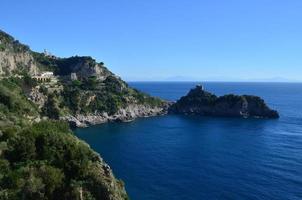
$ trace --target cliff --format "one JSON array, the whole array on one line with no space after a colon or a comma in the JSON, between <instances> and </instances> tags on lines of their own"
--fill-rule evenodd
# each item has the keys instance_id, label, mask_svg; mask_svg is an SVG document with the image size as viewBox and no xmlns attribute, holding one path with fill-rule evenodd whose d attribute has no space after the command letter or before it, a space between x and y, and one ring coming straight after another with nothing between
<instances>
[{"instance_id":1,"label":"cliff","mask_svg":"<svg viewBox=\"0 0 302 200\"><path fill-rule=\"evenodd\" d=\"M110 168L97 153L92 150L86 143L76 138L70 130L68 124L58 120L64 116L103 113L107 112L113 115L127 106L132 97L135 102L151 106L152 102L156 104L157 100L130 88L121 80L99 63L89 57L59 58L31 51L28 46L22 44L1 30L0 35L0 199L62 199L66 200L73 199L85 200L92 199L117 200L124 200L128 199L123 183L115 178ZM48 72L46 77L38 74L44 71L52 71L55 75ZM70 76L74 72L76 79L71 80ZM128 101L121 101L127 97ZM133 93L127 95L126 91ZM101 103L106 99L106 104Z\"/></svg>"},{"instance_id":2,"label":"cliff","mask_svg":"<svg viewBox=\"0 0 302 200\"><path fill-rule=\"evenodd\" d=\"M102 123L108 121L127 121L132 120L138 117L145 117L149 116L160 115L166 112L167 103L161 99L155 98L129 87L126 83L113 73L106 68L103 62L99 62L88 56L75 56L67 58L61 58L46 52L40 53L31 51L29 47L16 40L11 36L1 30L0 35L0 78L9 78L20 83L24 78L31 79L32 84L29 86L22 83L19 85L26 97L35 104L40 115L40 118L47 117L51 119L62 119L67 120L73 125L84 127L90 124ZM45 79L41 78L42 72L53 73Z\"/></svg>"},{"instance_id":3,"label":"cliff","mask_svg":"<svg viewBox=\"0 0 302 200\"><path fill-rule=\"evenodd\" d=\"M4 32L0 30L0 77L2 76L6 76L19 74L25 71L32 75L39 71L36 63L28 46L22 44L17 40L16 40L11 36Z\"/></svg>"},{"instance_id":4,"label":"cliff","mask_svg":"<svg viewBox=\"0 0 302 200\"><path fill-rule=\"evenodd\" d=\"M91 150L89 146L77 138L70 132L67 124L57 121L45 121L31 125L25 125L21 128L16 127L1 127L0 136L0 199L38 199L53 200L57 199L68 200L73 199L86 200L90 199L109 200L124 200L128 199L123 183L115 178L110 168L101 158L98 154Z\"/></svg>"},{"instance_id":5,"label":"cliff","mask_svg":"<svg viewBox=\"0 0 302 200\"><path fill-rule=\"evenodd\" d=\"M23 44L4 32L0 30L0 199L94 199L117 200L128 199L123 183L115 178L109 166L85 143L74 137L67 127L61 120L67 121L73 126L81 127L111 121L129 121L139 117L145 117L159 115L167 113L167 103L161 99L152 97L128 86L129 85L107 69L102 62L98 62L89 56L75 56L67 58L62 58L52 55L48 52L40 53L32 51L29 47Z\"/></svg>"},{"instance_id":6,"label":"cliff","mask_svg":"<svg viewBox=\"0 0 302 200\"><path fill-rule=\"evenodd\" d=\"M264 101L264 100L259 97L255 96L245 95L240 96L231 94L219 97L204 90L203 87L198 85L193 89L185 96L180 99L174 104L169 108L169 113L184 114L192 114L208 116L233 117L239 117L246 118L250 117L261 118L279 118L278 112L269 108Z\"/></svg>"}]
</instances>

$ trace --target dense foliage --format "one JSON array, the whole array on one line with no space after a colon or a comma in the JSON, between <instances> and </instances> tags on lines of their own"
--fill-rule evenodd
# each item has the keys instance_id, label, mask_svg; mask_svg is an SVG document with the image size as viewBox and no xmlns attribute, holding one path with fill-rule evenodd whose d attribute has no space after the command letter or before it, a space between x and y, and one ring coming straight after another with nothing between
<instances>
[{"instance_id":1,"label":"dense foliage","mask_svg":"<svg viewBox=\"0 0 302 200\"><path fill-rule=\"evenodd\" d=\"M92 77L85 79L81 81L77 80L69 84L64 85L64 90L62 94L64 101L64 105L73 113L83 113L106 112L112 114L116 113L119 109L125 107L130 104L146 104L152 106L159 106L163 104L163 101L157 98L155 98L131 88L123 81L113 76L109 76L103 81L99 81Z\"/></svg>"},{"instance_id":2,"label":"dense foliage","mask_svg":"<svg viewBox=\"0 0 302 200\"><path fill-rule=\"evenodd\" d=\"M37 107L31 102L27 100L26 96L24 95L24 91L36 84L31 78L26 77L22 79L16 78L9 78L0 80L0 126L2 124L13 123L17 124L22 123L23 119L30 117L35 117L39 115Z\"/></svg>"},{"instance_id":3,"label":"dense foliage","mask_svg":"<svg viewBox=\"0 0 302 200\"><path fill-rule=\"evenodd\" d=\"M21 199L33 200L40 199L50 200L61 199L90 199L109 199L109 195L120 191L108 191L106 176L103 172L101 160L98 155L94 152L85 144L72 135L67 124L57 121L45 121L23 129L11 128L5 128L1 131L0 140L0 199L14 200ZM122 187L122 183L118 183ZM128 197L124 196L125 200Z\"/></svg>"},{"instance_id":4,"label":"dense foliage","mask_svg":"<svg viewBox=\"0 0 302 200\"><path fill-rule=\"evenodd\" d=\"M59 121L46 121L44 119L59 120L61 116L66 116L72 114L93 114L103 112L113 115L120 109L132 105L145 105L149 107L161 106L165 103L160 99L149 96L129 87L126 83L109 71L102 62L98 63L92 58L87 56L76 56L68 58L59 58L47 53L39 53L31 51L28 46L22 44L6 33L0 31L0 50L9 53L9 59L19 59L8 67L2 66L3 73L0 82L0 199L45 199L49 200L56 199L106 199L126 199L127 197L122 183L113 178L110 168L101 161L100 157L95 153L84 143L72 135L66 124ZM58 77L47 77L49 81L45 81L40 77L31 77L45 71L52 71ZM5 59L6 54L1 53Z\"/></svg>"},{"instance_id":5,"label":"dense foliage","mask_svg":"<svg viewBox=\"0 0 302 200\"><path fill-rule=\"evenodd\" d=\"M246 118L250 117L265 118L279 118L279 115L277 111L271 109L265 104L264 100L259 97L250 95L238 95L230 94L218 97L204 90L202 86L199 85L194 88L190 90L190 92L179 100L169 108L169 113L195 114L207 116L233 117L242 117Z\"/></svg>"},{"instance_id":6,"label":"dense foliage","mask_svg":"<svg viewBox=\"0 0 302 200\"><path fill-rule=\"evenodd\" d=\"M47 56L46 57L44 53L33 52L32 50L32 54L39 67L42 71L51 71L55 72L56 75L64 76L69 75L73 72L75 67L77 66L86 65L92 67L98 64L105 70L107 70L104 66L104 62L97 63L92 57L88 56L74 56L67 58L59 58L52 56Z\"/></svg>"},{"instance_id":7,"label":"dense foliage","mask_svg":"<svg viewBox=\"0 0 302 200\"><path fill-rule=\"evenodd\" d=\"M42 53L34 52L32 52L32 56L33 56L38 65L40 70L43 71L52 71L57 72L59 70L58 67L57 62L56 64L56 59L55 59L51 57L46 56Z\"/></svg>"},{"instance_id":8,"label":"dense foliage","mask_svg":"<svg viewBox=\"0 0 302 200\"><path fill-rule=\"evenodd\" d=\"M73 70L75 66L87 64L87 65L92 67L93 66L96 64L96 61L90 57L88 56L72 56L74 57L67 58L63 58L57 59L56 63L57 63L59 69L58 74L61 75L69 75Z\"/></svg>"},{"instance_id":9,"label":"dense foliage","mask_svg":"<svg viewBox=\"0 0 302 200\"><path fill-rule=\"evenodd\" d=\"M55 94L51 93L50 95L49 93L47 100L44 105L42 109L42 115L45 116L49 117L51 119L59 119L60 115L60 112L58 107L57 104L55 97Z\"/></svg>"},{"instance_id":10,"label":"dense foliage","mask_svg":"<svg viewBox=\"0 0 302 200\"><path fill-rule=\"evenodd\" d=\"M0 51L8 50L11 51L17 52L21 52L30 51L29 46L22 44L17 40L16 40L10 35L0 30L0 40L1 42L0 47Z\"/></svg>"},{"instance_id":11,"label":"dense foliage","mask_svg":"<svg viewBox=\"0 0 302 200\"><path fill-rule=\"evenodd\" d=\"M178 103L172 106L184 107L189 105L192 106L198 105L213 106L218 98L217 96L203 90L202 87L198 87L198 86L195 88L190 90L190 91L187 95L180 98L177 102Z\"/></svg>"},{"instance_id":12,"label":"dense foliage","mask_svg":"<svg viewBox=\"0 0 302 200\"><path fill-rule=\"evenodd\" d=\"M59 98L60 96L57 92L49 93L45 87L40 87L40 91L49 97L41 111L24 95L26 91L37 85L36 81L25 75L23 78L5 78L0 81L0 199L8 200L21 199L43 199L47 200L56 199L110 199L110 196L121 196L125 199L128 199L123 188L123 183L116 181L112 175L104 169L104 164L98 155L89 148L89 146L72 135L67 124L59 121L44 121L31 125L30 119L39 118L40 115L55 119L59 119ZM114 181L114 187L109 185Z\"/></svg>"}]
</instances>

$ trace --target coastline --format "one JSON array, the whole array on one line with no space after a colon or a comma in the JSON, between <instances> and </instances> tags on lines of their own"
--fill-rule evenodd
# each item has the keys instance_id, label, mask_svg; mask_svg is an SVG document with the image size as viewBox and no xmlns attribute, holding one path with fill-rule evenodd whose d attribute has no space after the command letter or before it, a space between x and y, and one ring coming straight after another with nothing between
<instances>
[{"instance_id":1,"label":"coastline","mask_svg":"<svg viewBox=\"0 0 302 200\"><path fill-rule=\"evenodd\" d=\"M83 128L99 124L101 124L109 122L130 122L138 118L144 118L164 115L168 114L168 112L169 104L167 103L166 105L162 107L157 107L159 106L152 107L148 105L142 105L132 104L126 107L127 108L122 108L116 113L112 115L108 115L108 113L101 113L89 114L85 115L83 114L69 115L61 117L60 119L69 123L72 128Z\"/></svg>"}]
</instances>

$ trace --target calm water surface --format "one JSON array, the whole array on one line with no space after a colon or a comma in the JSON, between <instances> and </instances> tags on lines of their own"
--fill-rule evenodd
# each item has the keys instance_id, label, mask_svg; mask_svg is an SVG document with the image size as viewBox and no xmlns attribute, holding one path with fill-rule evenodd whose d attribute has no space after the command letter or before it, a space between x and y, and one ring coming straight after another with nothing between
<instances>
[{"instance_id":1,"label":"calm water surface","mask_svg":"<svg viewBox=\"0 0 302 200\"><path fill-rule=\"evenodd\" d=\"M98 152L112 168L116 176L125 182L127 191L133 200L189 200L212 199L267 199L271 200L302 199L302 84L284 83L204 83L206 89L219 95L230 93L259 95L264 98L272 108L279 110L282 117L278 120L243 119L212 118L193 116L183 116L173 115L141 119L128 123L110 123L76 130L77 135L90 144L92 148ZM187 93L190 88L194 87L197 83L156 83L152 82L144 83L137 82L130 85L149 94L169 100L175 100Z\"/></svg>"}]
</instances>

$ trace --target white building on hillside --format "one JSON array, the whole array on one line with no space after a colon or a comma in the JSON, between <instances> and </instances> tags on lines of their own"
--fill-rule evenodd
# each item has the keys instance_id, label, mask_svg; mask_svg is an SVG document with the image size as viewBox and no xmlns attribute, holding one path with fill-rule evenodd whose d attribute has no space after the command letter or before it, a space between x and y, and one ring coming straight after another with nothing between
<instances>
[{"instance_id":1,"label":"white building on hillside","mask_svg":"<svg viewBox=\"0 0 302 200\"><path fill-rule=\"evenodd\" d=\"M44 71L46 72L42 72L40 76L42 76L40 77L50 78L54 76L53 72L49 71Z\"/></svg>"},{"instance_id":2,"label":"white building on hillside","mask_svg":"<svg viewBox=\"0 0 302 200\"><path fill-rule=\"evenodd\" d=\"M44 71L46 72L43 72L35 76L32 77L38 81L42 82L46 82L55 81L56 79L53 73L54 72L48 71Z\"/></svg>"}]
</instances>

